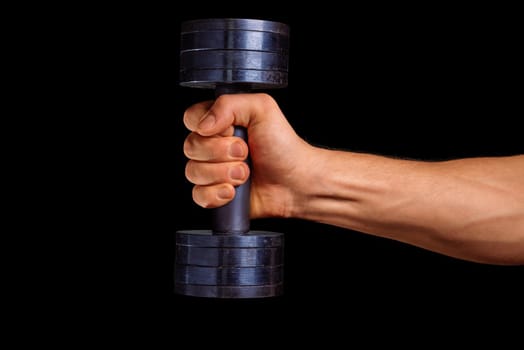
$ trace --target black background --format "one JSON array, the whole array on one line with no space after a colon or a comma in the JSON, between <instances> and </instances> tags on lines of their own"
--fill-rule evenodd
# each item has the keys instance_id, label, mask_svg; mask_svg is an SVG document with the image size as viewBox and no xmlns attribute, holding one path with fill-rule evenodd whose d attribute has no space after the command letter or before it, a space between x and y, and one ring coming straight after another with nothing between
<instances>
[{"instance_id":1,"label":"black background","mask_svg":"<svg viewBox=\"0 0 524 350\"><path fill-rule=\"evenodd\" d=\"M104 178L104 199L98 214L113 219L112 238L106 253L119 255L113 269L103 275L104 282L93 288L104 296L114 286L117 292L108 301L125 305L128 316L144 310L158 314L164 325L182 322L190 329L196 325L231 326L224 318L236 317L235 326L249 325L252 321L268 315L284 332L292 317L317 324L336 316L370 325L395 322L401 314L414 321L439 314L450 322L492 311L514 313L520 306L522 268L478 264L447 257L408 245L326 225L298 220L265 219L252 221L252 228L286 233L285 294L277 298L254 300L216 300L181 296L173 294L174 234L177 230L210 229L210 213L191 202L191 186L184 176L185 161L181 146L188 133L182 122L183 111L191 104L214 97L212 91L184 88L178 85L178 47L180 24L183 20L216 17L258 18L285 22L291 27L289 87L271 92L297 133L310 143L335 148L426 160L439 160L471 156L510 155L524 152L521 128L517 127L523 114L521 93L514 84L521 84L523 57L516 42L516 25L510 12L489 9L372 7L366 9L349 6L345 8L317 7L307 13L296 10L280 11L281 4L251 3L250 9L221 5L215 9L194 3L183 9L140 7L114 12L108 19L120 18L104 36L102 52L90 53L93 62L103 62L104 74L94 97L111 103L103 110L112 118L99 120L103 136L93 135L95 144L100 136L111 140L100 161L107 169L92 175Z\"/></svg>"}]
</instances>

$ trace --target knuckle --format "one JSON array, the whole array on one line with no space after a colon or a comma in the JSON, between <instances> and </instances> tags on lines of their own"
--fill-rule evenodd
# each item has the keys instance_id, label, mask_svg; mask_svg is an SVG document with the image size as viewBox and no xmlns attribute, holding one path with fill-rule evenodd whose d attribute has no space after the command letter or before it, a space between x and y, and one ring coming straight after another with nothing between
<instances>
[{"instance_id":1,"label":"knuckle","mask_svg":"<svg viewBox=\"0 0 524 350\"><path fill-rule=\"evenodd\" d=\"M209 206L209 204L204 200L204 196L202 194L202 188L199 186L194 186L192 192L192 197L194 202L200 206L205 208Z\"/></svg>"},{"instance_id":2,"label":"knuckle","mask_svg":"<svg viewBox=\"0 0 524 350\"><path fill-rule=\"evenodd\" d=\"M186 164L185 171L185 175L188 180L193 183L195 182L196 174L194 161L188 161Z\"/></svg>"},{"instance_id":3,"label":"knuckle","mask_svg":"<svg viewBox=\"0 0 524 350\"><path fill-rule=\"evenodd\" d=\"M259 100L260 105L265 109L269 109L274 107L276 102L275 101L269 94L265 93L258 93L256 96Z\"/></svg>"},{"instance_id":4,"label":"knuckle","mask_svg":"<svg viewBox=\"0 0 524 350\"><path fill-rule=\"evenodd\" d=\"M226 94L218 97L215 101L215 106L219 106L226 105L230 103L232 98L235 96Z\"/></svg>"},{"instance_id":5,"label":"knuckle","mask_svg":"<svg viewBox=\"0 0 524 350\"><path fill-rule=\"evenodd\" d=\"M190 123L190 113L188 108L184 113L183 116L183 122L186 128L190 130L192 129Z\"/></svg>"},{"instance_id":6,"label":"knuckle","mask_svg":"<svg viewBox=\"0 0 524 350\"><path fill-rule=\"evenodd\" d=\"M186 157L191 159L193 157L194 153L194 143L193 138L191 133L185 140L183 146L183 150L184 154Z\"/></svg>"},{"instance_id":7,"label":"knuckle","mask_svg":"<svg viewBox=\"0 0 524 350\"><path fill-rule=\"evenodd\" d=\"M208 192L206 187L198 186L194 186L193 191L193 200L199 205L204 208L212 208L214 207L214 203L210 200L211 197Z\"/></svg>"}]
</instances>

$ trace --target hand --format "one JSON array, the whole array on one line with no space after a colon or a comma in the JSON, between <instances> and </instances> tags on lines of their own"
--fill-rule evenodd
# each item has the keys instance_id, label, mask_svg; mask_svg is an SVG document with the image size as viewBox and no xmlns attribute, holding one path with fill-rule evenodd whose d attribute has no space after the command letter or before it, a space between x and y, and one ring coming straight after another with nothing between
<instances>
[{"instance_id":1,"label":"hand","mask_svg":"<svg viewBox=\"0 0 524 350\"><path fill-rule=\"evenodd\" d=\"M187 109L184 115L184 123L191 132L184 142L184 153L189 159L186 168L186 178L194 184L193 198L196 203L205 208L220 207L233 199L235 192L234 187L243 183L251 176L251 188L250 201L252 218L273 216L282 217L290 217L294 202L299 200L301 190L307 186L304 175L308 173L308 166L315 166L313 158L315 148L308 144L298 136L289 124L275 101L268 94L240 94L236 95L222 95L214 101L209 101L196 104ZM233 125L247 127L249 147L242 139L233 136ZM251 159L251 171L244 161L248 155L248 148Z\"/></svg>"}]
</instances>

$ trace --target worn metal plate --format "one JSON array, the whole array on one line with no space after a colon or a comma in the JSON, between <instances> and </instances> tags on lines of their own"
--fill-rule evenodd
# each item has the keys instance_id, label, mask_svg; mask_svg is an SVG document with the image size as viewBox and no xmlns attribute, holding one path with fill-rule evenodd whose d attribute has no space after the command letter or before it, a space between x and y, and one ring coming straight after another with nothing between
<instances>
[{"instance_id":1,"label":"worn metal plate","mask_svg":"<svg viewBox=\"0 0 524 350\"><path fill-rule=\"evenodd\" d=\"M277 33L285 36L289 35L289 26L283 23L274 21L254 19L238 18L209 18L207 19L197 19L183 22L181 28L182 33L203 31L230 30L244 30L267 32Z\"/></svg>"},{"instance_id":2,"label":"worn metal plate","mask_svg":"<svg viewBox=\"0 0 524 350\"><path fill-rule=\"evenodd\" d=\"M283 284L281 283L272 285L256 286L208 286L184 284L175 284L175 292L179 294L198 297L221 298L259 298L279 296L283 293Z\"/></svg>"},{"instance_id":3,"label":"worn metal plate","mask_svg":"<svg viewBox=\"0 0 524 350\"><path fill-rule=\"evenodd\" d=\"M180 85L199 88L214 88L219 85L228 84L243 84L251 90L259 89L280 88L287 86L288 70L289 28L286 24L271 21L227 18L225 19L207 19L182 22L180 61Z\"/></svg>"},{"instance_id":4,"label":"worn metal plate","mask_svg":"<svg viewBox=\"0 0 524 350\"><path fill-rule=\"evenodd\" d=\"M181 40L180 49L182 54L187 51L196 50L227 49L248 50L274 52L287 52L289 48L289 41L288 36L284 36L278 33L254 31L201 31L197 32L181 33Z\"/></svg>"},{"instance_id":5,"label":"worn metal plate","mask_svg":"<svg viewBox=\"0 0 524 350\"><path fill-rule=\"evenodd\" d=\"M199 247L178 245L176 248L176 264L183 265L212 266L232 266L243 267L266 266L273 266L283 264L283 248L227 248L207 247L203 248Z\"/></svg>"},{"instance_id":6,"label":"worn metal plate","mask_svg":"<svg viewBox=\"0 0 524 350\"><path fill-rule=\"evenodd\" d=\"M268 285L282 282L283 274L283 266L277 266L241 267L207 267L187 265L175 265L175 283L202 285L227 285L232 286L255 285Z\"/></svg>"},{"instance_id":7,"label":"worn metal plate","mask_svg":"<svg viewBox=\"0 0 524 350\"><path fill-rule=\"evenodd\" d=\"M181 245L201 247L219 247L242 248L260 248L281 247L284 243L284 235L280 233L265 231L249 231L248 233L240 235L214 235L211 230L189 230L187 231L178 231L176 234L176 244Z\"/></svg>"}]
</instances>

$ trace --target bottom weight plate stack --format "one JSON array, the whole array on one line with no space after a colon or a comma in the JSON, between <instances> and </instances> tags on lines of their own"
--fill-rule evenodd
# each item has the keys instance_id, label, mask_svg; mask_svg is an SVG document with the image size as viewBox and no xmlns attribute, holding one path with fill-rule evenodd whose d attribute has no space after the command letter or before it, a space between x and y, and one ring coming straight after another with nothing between
<instances>
[{"instance_id":1,"label":"bottom weight plate stack","mask_svg":"<svg viewBox=\"0 0 524 350\"><path fill-rule=\"evenodd\" d=\"M284 239L283 234L279 233L262 231L253 231L240 235L217 235L209 231L196 231L180 231L176 233L175 280L175 293L201 297L230 298L256 298L277 296L283 293L283 249Z\"/></svg>"}]
</instances>

